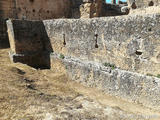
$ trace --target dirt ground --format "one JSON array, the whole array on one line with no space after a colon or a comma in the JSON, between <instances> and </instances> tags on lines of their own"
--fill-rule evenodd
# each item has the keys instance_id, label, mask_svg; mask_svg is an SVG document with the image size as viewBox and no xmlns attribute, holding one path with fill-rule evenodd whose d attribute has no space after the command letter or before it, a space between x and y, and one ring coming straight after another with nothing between
<instances>
[{"instance_id":1,"label":"dirt ground","mask_svg":"<svg viewBox=\"0 0 160 120\"><path fill-rule=\"evenodd\" d=\"M0 120L160 120L160 112L151 110L153 109L145 108L144 106L128 102L112 96L110 96L94 88L88 88L68 79L65 74L61 72L57 72L53 70L37 70L26 65L18 63L14 64L10 62L8 55L9 49L0 50Z\"/></svg>"}]
</instances>

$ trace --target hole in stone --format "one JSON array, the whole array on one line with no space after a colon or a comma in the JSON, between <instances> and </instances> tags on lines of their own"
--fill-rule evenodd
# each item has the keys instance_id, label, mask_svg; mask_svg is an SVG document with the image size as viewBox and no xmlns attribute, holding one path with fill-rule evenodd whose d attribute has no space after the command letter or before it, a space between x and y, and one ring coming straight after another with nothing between
<instances>
[{"instance_id":1,"label":"hole in stone","mask_svg":"<svg viewBox=\"0 0 160 120\"><path fill-rule=\"evenodd\" d=\"M29 0L30 2L34 2L34 0Z\"/></svg>"},{"instance_id":2,"label":"hole in stone","mask_svg":"<svg viewBox=\"0 0 160 120\"><path fill-rule=\"evenodd\" d=\"M152 30L152 28L149 28L148 31L151 32Z\"/></svg>"},{"instance_id":3,"label":"hole in stone","mask_svg":"<svg viewBox=\"0 0 160 120\"><path fill-rule=\"evenodd\" d=\"M19 11L21 11L21 8L18 8Z\"/></svg>"},{"instance_id":4,"label":"hole in stone","mask_svg":"<svg viewBox=\"0 0 160 120\"><path fill-rule=\"evenodd\" d=\"M65 34L63 34L63 41L64 39L63 43L64 47L66 45Z\"/></svg>"},{"instance_id":5,"label":"hole in stone","mask_svg":"<svg viewBox=\"0 0 160 120\"><path fill-rule=\"evenodd\" d=\"M40 44L42 42L39 40L36 42Z\"/></svg>"},{"instance_id":6,"label":"hole in stone","mask_svg":"<svg viewBox=\"0 0 160 120\"><path fill-rule=\"evenodd\" d=\"M35 9L31 10L34 12L35 12Z\"/></svg>"},{"instance_id":7,"label":"hole in stone","mask_svg":"<svg viewBox=\"0 0 160 120\"><path fill-rule=\"evenodd\" d=\"M153 0L152 2L151 0L148 5L149 6L153 6L154 4Z\"/></svg>"},{"instance_id":8,"label":"hole in stone","mask_svg":"<svg viewBox=\"0 0 160 120\"><path fill-rule=\"evenodd\" d=\"M98 48L97 40L98 38L98 34L95 34L95 48Z\"/></svg>"},{"instance_id":9,"label":"hole in stone","mask_svg":"<svg viewBox=\"0 0 160 120\"><path fill-rule=\"evenodd\" d=\"M47 13L49 13L49 10L47 10Z\"/></svg>"},{"instance_id":10,"label":"hole in stone","mask_svg":"<svg viewBox=\"0 0 160 120\"><path fill-rule=\"evenodd\" d=\"M160 54L157 55L157 59L160 63Z\"/></svg>"},{"instance_id":11,"label":"hole in stone","mask_svg":"<svg viewBox=\"0 0 160 120\"><path fill-rule=\"evenodd\" d=\"M136 55L142 55L143 52L139 50L137 50L136 53Z\"/></svg>"},{"instance_id":12,"label":"hole in stone","mask_svg":"<svg viewBox=\"0 0 160 120\"><path fill-rule=\"evenodd\" d=\"M98 48L98 44L95 44L95 48Z\"/></svg>"},{"instance_id":13,"label":"hole in stone","mask_svg":"<svg viewBox=\"0 0 160 120\"><path fill-rule=\"evenodd\" d=\"M37 37L39 35L36 33L35 32L34 37Z\"/></svg>"},{"instance_id":14,"label":"hole in stone","mask_svg":"<svg viewBox=\"0 0 160 120\"><path fill-rule=\"evenodd\" d=\"M9 18L5 18L5 21L9 20Z\"/></svg>"},{"instance_id":15,"label":"hole in stone","mask_svg":"<svg viewBox=\"0 0 160 120\"><path fill-rule=\"evenodd\" d=\"M136 9L137 7L134 1L131 6L132 9Z\"/></svg>"}]
</instances>

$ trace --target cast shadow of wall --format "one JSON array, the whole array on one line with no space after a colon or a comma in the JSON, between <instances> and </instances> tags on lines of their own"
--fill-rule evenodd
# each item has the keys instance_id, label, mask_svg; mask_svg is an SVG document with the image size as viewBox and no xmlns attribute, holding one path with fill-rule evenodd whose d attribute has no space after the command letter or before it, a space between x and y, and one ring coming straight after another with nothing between
<instances>
[{"instance_id":1,"label":"cast shadow of wall","mask_svg":"<svg viewBox=\"0 0 160 120\"><path fill-rule=\"evenodd\" d=\"M70 18L72 18L79 19L81 15L80 14L80 5L83 4L83 0L71 0L71 8L72 6L71 10L71 14Z\"/></svg>"},{"instance_id":2,"label":"cast shadow of wall","mask_svg":"<svg viewBox=\"0 0 160 120\"><path fill-rule=\"evenodd\" d=\"M14 37L13 41L12 38L10 44L12 46L14 46L12 43L16 44L14 50L10 50L16 52L11 55L13 62L19 62L25 64L26 64L37 69L50 69L50 53L53 52L52 46L51 45L50 40L46 31L43 21L35 21L17 20L12 20L12 25L11 23L10 27L8 23L8 29L13 29ZM12 49L14 48L12 47L11 47Z\"/></svg>"},{"instance_id":3,"label":"cast shadow of wall","mask_svg":"<svg viewBox=\"0 0 160 120\"><path fill-rule=\"evenodd\" d=\"M0 18L0 49L1 49L9 48L10 47L9 42L7 31L7 27L6 22L7 19L4 19Z\"/></svg>"},{"instance_id":4,"label":"cast shadow of wall","mask_svg":"<svg viewBox=\"0 0 160 120\"><path fill-rule=\"evenodd\" d=\"M50 55L53 51L53 49L49 38L44 25L43 22L44 21L40 21L38 25L39 29L40 27L40 33L39 31L40 35L38 37L37 35L37 40L35 41L39 40L40 37L40 41L37 42L40 42L41 40L42 46L42 53L41 51L40 56L37 61L39 61L39 64L35 65L37 64L33 65L33 67L41 69L50 69L51 65L51 62ZM34 34L34 37L36 37L36 34ZM39 53L38 51L37 53Z\"/></svg>"}]
</instances>

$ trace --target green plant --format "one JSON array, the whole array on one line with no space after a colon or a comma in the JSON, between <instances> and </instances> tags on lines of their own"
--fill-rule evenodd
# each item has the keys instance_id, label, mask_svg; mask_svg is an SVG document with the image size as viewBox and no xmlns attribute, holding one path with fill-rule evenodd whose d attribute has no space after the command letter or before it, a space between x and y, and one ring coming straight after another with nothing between
<instances>
[{"instance_id":1,"label":"green plant","mask_svg":"<svg viewBox=\"0 0 160 120\"><path fill-rule=\"evenodd\" d=\"M158 73L157 78L160 78L160 74L159 75Z\"/></svg>"},{"instance_id":2,"label":"green plant","mask_svg":"<svg viewBox=\"0 0 160 120\"><path fill-rule=\"evenodd\" d=\"M68 69L67 65L66 67L65 65L65 69Z\"/></svg>"},{"instance_id":3,"label":"green plant","mask_svg":"<svg viewBox=\"0 0 160 120\"><path fill-rule=\"evenodd\" d=\"M106 67L110 66L108 65L110 64L105 62L103 65Z\"/></svg>"},{"instance_id":4,"label":"green plant","mask_svg":"<svg viewBox=\"0 0 160 120\"><path fill-rule=\"evenodd\" d=\"M149 73L145 74L148 76L153 76L153 74Z\"/></svg>"},{"instance_id":5,"label":"green plant","mask_svg":"<svg viewBox=\"0 0 160 120\"><path fill-rule=\"evenodd\" d=\"M110 68L114 69L116 68L115 64L113 64L105 62L103 65L106 67L112 67Z\"/></svg>"},{"instance_id":6,"label":"green plant","mask_svg":"<svg viewBox=\"0 0 160 120\"><path fill-rule=\"evenodd\" d=\"M64 59L66 57L62 54L60 54L59 58Z\"/></svg>"}]
</instances>

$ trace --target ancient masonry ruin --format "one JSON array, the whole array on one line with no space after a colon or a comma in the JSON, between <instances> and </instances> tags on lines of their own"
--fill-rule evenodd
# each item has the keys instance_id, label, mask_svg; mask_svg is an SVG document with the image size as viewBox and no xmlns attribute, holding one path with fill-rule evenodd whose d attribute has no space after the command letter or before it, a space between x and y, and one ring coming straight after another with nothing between
<instances>
[{"instance_id":1,"label":"ancient masonry ruin","mask_svg":"<svg viewBox=\"0 0 160 120\"><path fill-rule=\"evenodd\" d=\"M20 62L31 66L35 68L47 68L65 72L66 75L72 79L90 87L95 87L105 92L129 101L135 102L154 109L156 110L160 110L160 79L158 78L160 75L160 11L159 0L130 0L125 3L120 1L116 4L115 0L112 1L113 4L109 4L105 3L105 0L41 0L41 2L36 2L40 0L0 0L2 25L0 37L1 35L0 43L1 47L8 46L8 37L11 49L10 54L11 60L14 62ZM5 22L7 19L7 29Z\"/></svg>"}]
</instances>

